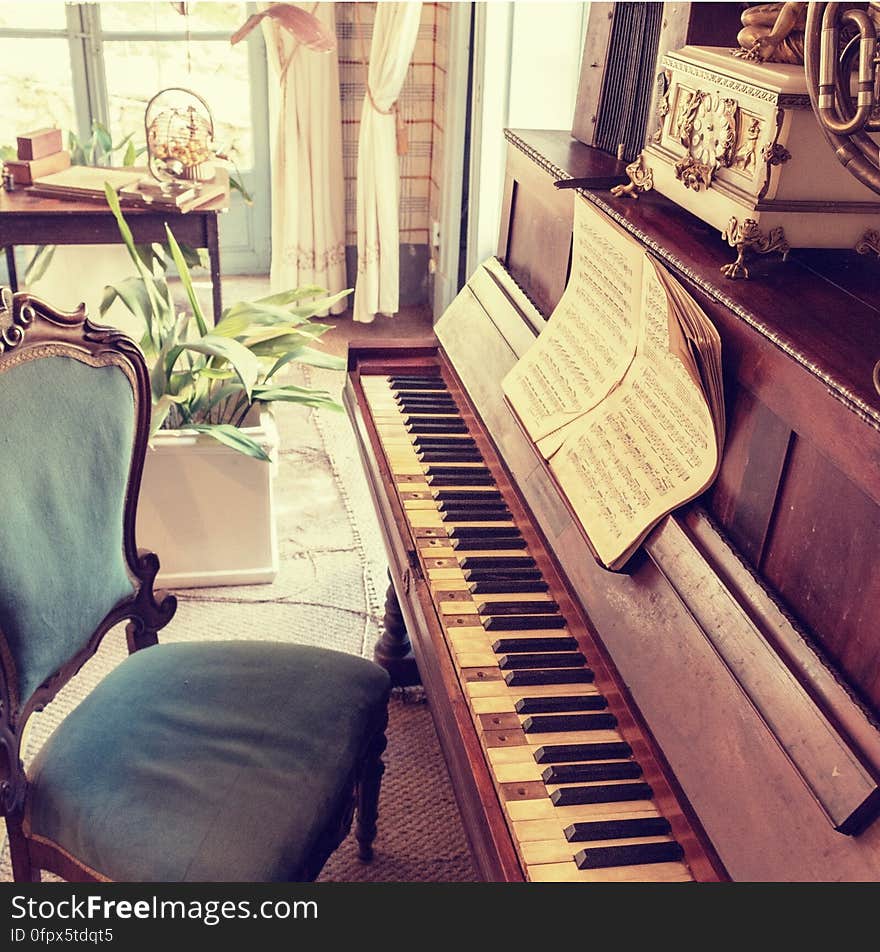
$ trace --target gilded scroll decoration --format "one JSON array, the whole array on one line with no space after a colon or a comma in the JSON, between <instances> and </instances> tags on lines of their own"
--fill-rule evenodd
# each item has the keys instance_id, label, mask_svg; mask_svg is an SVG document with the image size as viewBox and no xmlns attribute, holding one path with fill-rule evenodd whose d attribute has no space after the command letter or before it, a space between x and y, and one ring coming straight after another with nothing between
<instances>
[{"instance_id":1,"label":"gilded scroll decoration","mask_svg":"<svg viewBox=\"0 0 880 952\"><path fill-rule=\"evenodd\" d=\"M730 166L746 173L751 173L755 170L757 161L757 147L762 128L761 120L756 117L752 117L745 132L743 139L736 150Z\"/></svg>"},{"instance_id":2,"label":"gilded scroll decoration","mask_svg":"<svg viewBox=\"0 0 880 952\"><path fill-rule=\"evenodd\" d=\"M873 253L880 256L880 231L873 229L868 229L861 237L855 246L856 253L865 254Z\"/></svg>"},{"instance_id":3,"label":"gilded scroll decoration","mask_svg":"<svg viewBox=\"0 0 880 952\"><path fill-rule=\"evenodd\" d=\"M692 156L687 155L674 164L675 177L680 180L684 186L698 192L711 185L713 170L710 166L696 161Z\"/></svg>"},{"instance_id":4,"label":"gilded scroll decoration","mask_svg":"<svg viewBox=\"0 0 880 952\"><path fill-rule=\"evenodd\" d=\"M778 143L773 143L764 147L761 154L764 161L770 165L775 166L781 165L790 160L792 156L788 149Z\"/></svg>"},{"instance_id":5,"label":"gilded scroll decoration","mask_svg":"<svg viewBox=\"0 0 880 952\"><path fill-rule=\"evenodd\" d=\"M13 349L21 344L25 337L26 328L33 322L35 315L33 307L29 304L16 301L10 288L4 287L0 293L0 321L3 325L0 329L0 354Z\"/></svg>"},{"instance_id":6,"label":"gilded scroll decoration","mask_svg":"<svg viewBox=\"0 0 880 952\"><path fill-rule=\"evenodd\" d=\"M637 198L639 192L647 192L653 188L653 173L650 167L644 165L641 153L626 169L627 174L630 180L627 184L614 186L610 190L612 194L618 197L623 196Z\"/></svg>"},{"instance_id":7,"label":"gilded scroll decoration","mask_svg":"<svg viewBox=\"0 0 880 952\"><path fill-rule=\"evenodd\" d=\"M736 100L722 97L718 92L690 91L682 90L676 114L674 134L678 140L687 150L687 155L675 165L675 175L687 187L698 191L711 186L712 179L718 167L728 167L733 163L736 138L738 106Z\"/></svg>"},{"instance_id":8,"label":"gilded scroll decoration","mask_svg":"<svg viewBox=\"0 0 880 952\"><path fill-rule=\"evenodd\" d=\"M730 279L749 278L749 272L744 259L747 251L765 254L775 251L781 252L784 261L790 249L782 227L774 227L765 235L760 229L756 220L748 218L740 222L736 217L732 215L722 236L737 253L737 258L734 262L721 266L720 271Z\"/></svg>"},{"instance_id":9,"label":"gilded scroll decoration","mask_svg":"<svg viewBox=\"0 0 880 952\"><path fill-rule=\"evenodd\" d=\"M651 139L656 143L660 142L666 118L670 111L669 96L671 89L671 71L667 69L660 72L657 77L657 100L656 109L658 120L658 126Z\"/></svg>"}]
</instances>

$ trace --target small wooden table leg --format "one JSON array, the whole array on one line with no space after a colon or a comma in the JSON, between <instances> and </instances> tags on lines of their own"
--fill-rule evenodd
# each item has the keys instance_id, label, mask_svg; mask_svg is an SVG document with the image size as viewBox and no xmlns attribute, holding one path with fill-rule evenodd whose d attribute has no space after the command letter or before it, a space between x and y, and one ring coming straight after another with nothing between
<instances>
[{"instance_id":1,"label":"small wooden table leg","mask_svg":"<svg viewBox=\"0 0 880 952\"><path fill-rule=\"evenodd\" d=\"M374 660L390 674L394 686L420 685L421 681L409 638L393 584L389 584L386 595L382 635L376 643L374 651Z\"/></svg>"},{"instance_id":2,"label":"small wooden table leg","mask_svg":"<svg viewBox=\"0 0 880 952\"><path fill-rule=\"evenodd\" d=\"M222 309L222 299L221 278L219 254L219 237L217 215L209 215L206 220L209 261L212 286L212 300L214 325L220 320Z\"/></svg>"}]
</instances>

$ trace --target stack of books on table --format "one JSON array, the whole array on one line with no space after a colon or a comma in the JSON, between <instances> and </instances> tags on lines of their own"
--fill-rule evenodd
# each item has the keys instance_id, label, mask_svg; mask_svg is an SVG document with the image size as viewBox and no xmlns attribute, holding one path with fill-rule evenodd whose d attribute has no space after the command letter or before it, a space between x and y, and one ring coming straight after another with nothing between
<instances>
[{"instance_id":1,"label":"stack of books on table","mask_svg":"<svg viewBox=\"0 0 880 952\"><path fill-rule=\"evenodd\" d=\"M109 184L116 193L123 208L161 208L184 213L228 193L228 182L225 175L217 175L213 181L196 183L160 182L146 175L143 168L122 168L79 166L72 166L61 171L36 179L28 192L47 197L106 201L105 185Z\"/></svg>"},{"instance_id":2,"label":"stack of books on table","mask_svg":"<svg viewBox=\"0 0 880 952\"><path fill-rule=\"evenodd\" d=\"M9 172L15 185L30 186L40 177L49 175L71 167L71 153L62 148L62 134L60 128L43 128L17 137L17 158L13 160L6 160L4 164L7 172Z\"/></svg>"}]
</instances>

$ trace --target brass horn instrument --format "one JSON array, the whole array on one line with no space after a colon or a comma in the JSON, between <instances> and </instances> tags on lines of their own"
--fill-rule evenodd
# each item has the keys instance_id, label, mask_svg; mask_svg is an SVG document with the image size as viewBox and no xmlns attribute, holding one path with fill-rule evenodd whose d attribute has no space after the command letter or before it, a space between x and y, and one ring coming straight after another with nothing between
<instances>
[{"instance_id":1,"label":"brass horn instrument","mask_svg":"<svg viewBox=\"0 0 880 952\"><path fill-rule=\"evenodd\" d=\"M808 3L807 8L804 49L805 70L812 107L822 130L839 160L851 174L872 190L880 193L880 146L870 134L880 132L880 64L877 53L877 35L880 24L880 3ZM874 367L873 380L875 388L880 394L880 360Z\"/></svg>"}]
</instances>

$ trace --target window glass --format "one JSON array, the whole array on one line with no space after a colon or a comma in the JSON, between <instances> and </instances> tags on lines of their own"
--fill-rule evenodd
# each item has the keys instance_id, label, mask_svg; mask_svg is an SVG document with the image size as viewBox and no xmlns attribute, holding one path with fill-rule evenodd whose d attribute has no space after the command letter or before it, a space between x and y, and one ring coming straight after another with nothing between
<instances>
[{"instance_id":1,"label":"window glass","mask_svg":"<svg viewBox=\"0 0 880 952\"><path fill-rule=\"evenodd\" d=\"M65 30L67 25L66 21L65 4L61 2L17 2L13 3L4 2L0 4L0 29L61 30Z\"/></svg>"},{"instance_id":2,"label":"window glass","mask_svg":"<svg viewBox=\"0 0 880 952\"><path fill-rule=\"evenodd\" d=\"M115 141L133 132L139 145L145 141L144 126L145 109L151 98L162 89L177 86L192 90L206 101L213 115L215 148L232 157L241 170L253 168L254 162L250 105L250 87L246 44L233 47L217 41L166 42L160 41L120 41L104 41L104 57L110 112L110 128Z\"/></svg>"},{"instance_id":3,"label":"window glass","mask_svg":"<svg viewBox=\"0 0 880 952\"><path fill-rule=\"evenodd\" d=\"M101 2L100 7L101 26L105 32L144 32L219 31L232 33L247 20L246 3L192 2L187 3L188 15L184 16L175 11L175 4L164 2Z\"/></svg>"},{"instance_id":4,"label":"window glass","mask_svg":"<svg viewBox=\"0 0 880 952\"><path fill-rule=\"evenodd\" d=\"M64 131L65 147L67 131L76 128L69 49L67 39L17 39L0 37L0 87L3 91L0 102L0 145L15 145L16 136L45 127L58 126ZM35 62L41 63L39 71L32 68Z\"/></svg>"}]
</instances>

